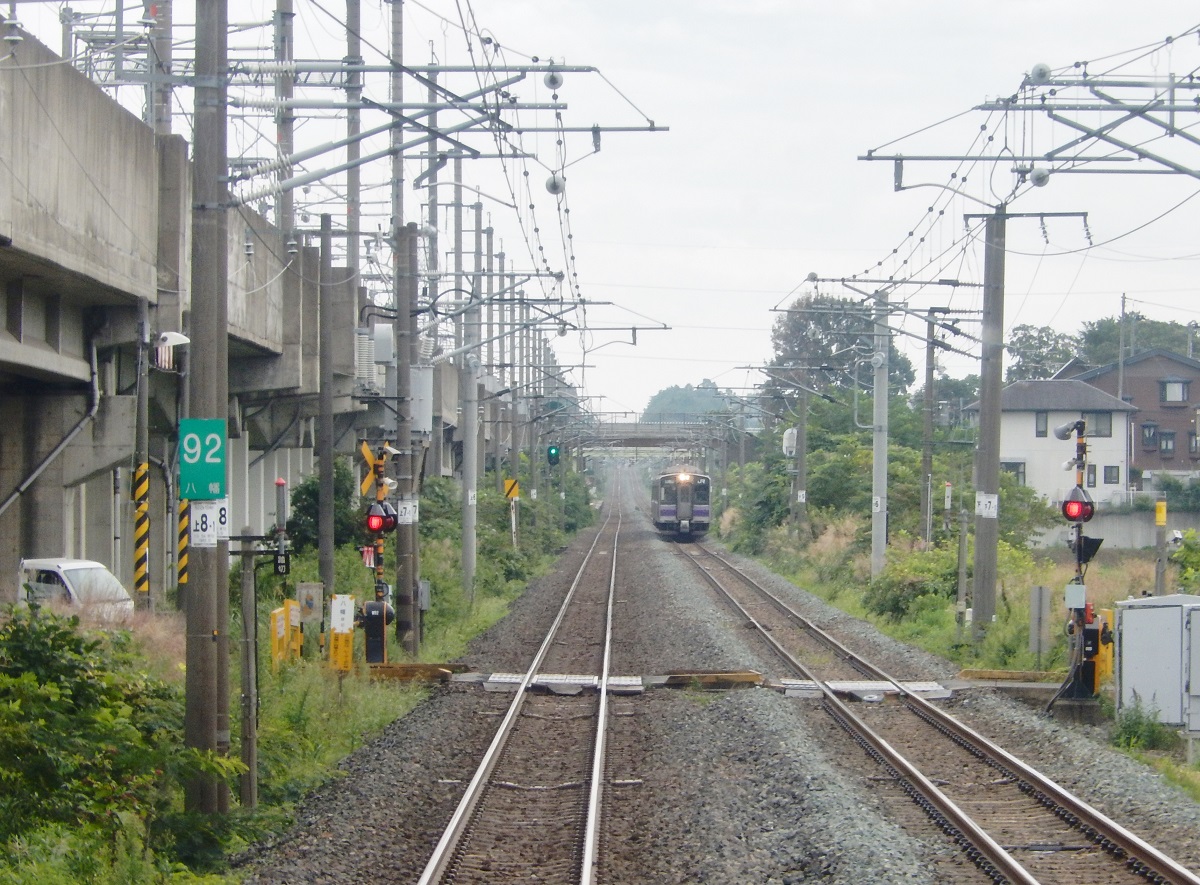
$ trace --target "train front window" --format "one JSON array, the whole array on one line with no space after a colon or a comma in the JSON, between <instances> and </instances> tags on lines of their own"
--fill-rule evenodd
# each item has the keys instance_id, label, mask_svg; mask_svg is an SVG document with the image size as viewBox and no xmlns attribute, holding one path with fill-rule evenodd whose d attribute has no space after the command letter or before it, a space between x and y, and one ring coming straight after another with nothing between
<instances>
[{"instance_id":1,"label":"train front window","mask_svg":"<svg viewBox=\"0 0 1200 885\"><path fill-rule=\"evenodd\" d=\"M701 505L706 505L710 503L710 485L707 478L697 477L693 489L693 503Z\"/></svg>"},{"instance_id":2,"label":"train front window","mask_svg":"<svg viewBox=\"0 0 1200 885\"><path fill-rule=\"evenodd\" d=\"M665 479L662 484L662 496L661 503L666 504L677 504L677 486L674 479Z\"/></svg>"}]
</instances>

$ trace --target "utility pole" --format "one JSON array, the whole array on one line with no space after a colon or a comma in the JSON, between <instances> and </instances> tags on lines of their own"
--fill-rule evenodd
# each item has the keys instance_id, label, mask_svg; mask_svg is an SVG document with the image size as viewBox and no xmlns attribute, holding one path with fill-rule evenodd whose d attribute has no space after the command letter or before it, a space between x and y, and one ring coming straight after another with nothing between
<instances>
[{"instance_id":1,"label":"utility pole","mask_svg":"<svg viewBox=\"0 0 1200 885\"><path fill-rule=\"evenodd\" d=\"M1007 207L1000 205L985 221L984 287L981 340L982 346L979 438L976 461L975 554L972 605L973 638L976 643L982 641L995 616L999 503L1000 426L1003 367L1003 309Z\"/></svg>"},{"instance_id":2,"label":"utility pole","mask_svg":"<svg viewBox=\"0 0 1200 885\"><path fill-rule=\"evenodd\" d=\"M227 175L226 138L227 0L199 3L196 9L195 111L194 115L192 273L192 339L189 399L192 415L228 420L228 341L227 294L228 266L227 218L223 181ZM185 745L198 751L216 751L229 748L227 622L220 620L219 612L228 608L226 570L228 542L220 542L216 548L194 548L191 552L186 608ZM185 785L186 810L211 815L219 811L219 784L213 777L199 777ZM226 702L222 709L219 686L224 681ZM222 608L217 600L223 595L226 601Z\"/></svg>"},{"instance_id":3,"label":"utility pole","mask_svg":"<svg viewBox=\"0 0 1200 885\"><path fill-rule=\"evenodd\" d=\"M474 274L470 288L468 308L463 319L463 347L467 349L463 355L460 373L463 417L462 422L463 448L462 475L463 484L462 505L462 529L463 535L461 557L465 597L469 606L474 604L477 534L477 506L479 451L479 393L478 382L480 363L478 352L480 311L478 294L480 290L482 271L482 204L477 202L473 205L475 217L475 235ZM456 262L461 266L461 255Z\"/></svg>"},{"instance_id":4,"label":"utility pole","mask_svg":"<svg viewBox=\"0 0 1200 885\"><path fill-rule=\"evenodd\" d=\"M809 402L809 394L807 388L801 387L799 392L798 419L796 426L795 449L795 479L793 485L792 515L794 528L798 531L807 525L806 483L807 479L806 472L807 425Z\"/></svg>"},{"instance_id":5,"label":"utility pole","mask_svg":"<svg viewBox=\"0 0 1200 885\"><path fill-rule=\"evenodd\" d=\"M333 328L332 217L327 212L320 217L319 303L318 311L319 377L317 442L318 456L318 557L319 575L324 587L325 598L332 598L334 591L334 512L335 504L334 471L333 370Z\"/></svg>"},{"instance_id":6,"label":"utility pole","mask_svg":"<svg viewBox=\"0 0 1200 885\"><path fill-rule=\"evenodd\" d=\"M365 306L365 292L359 291L361 215L361 143L358 137L361 131L361 114L358 105L362 96L362 73L352 69L346 72L346 91L348 107L346 113L347 139L346 203L347 265L354 280L355 300L356 308L360 309ZM362 66L361 47L361 0L346 0L346 25L347 65Z\"/></svg>"},{"instance_id":7,"label":"utility pole","mask_svg":"<svg viewBox=\"0 0 1200 885\"><path fill-rule=\"evenodd\" d=\"M886 563L888 511L887 498L887 463L889 426L888 405L890 329L888 325L888 302L886 289L875 292L875 312L874 347L871 363L874 369L873 386L873 455L872 478L872 531L871 574L873 580L879 576Z\"/></svg>"},{"instance_id":8,"label":"utility pole","mask_svg":"<svg viewBox=\"0 0 1200 885\"><path fill-rule=\"evenodd\" d=\"M921 525L922 539L927 543L931 542L932 530L932 476L934 391L935 365L934 355L935 315L937 308L929 308L927 315L925 380L923 402L923 440L921 470Z\"/></svg>"}]
</instances>

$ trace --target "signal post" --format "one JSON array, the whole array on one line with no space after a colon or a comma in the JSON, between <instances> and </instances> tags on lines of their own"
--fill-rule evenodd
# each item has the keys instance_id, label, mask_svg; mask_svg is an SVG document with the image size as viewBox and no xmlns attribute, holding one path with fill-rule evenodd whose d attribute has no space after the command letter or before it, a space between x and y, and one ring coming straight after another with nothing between
<instances>
[{"instance_id":1,"label":"signal post","mask_svg":"<svg viewBox=\"0 0 1200 885\"><path fill-rule=\"evenodd\" d=\"M1054 428L1056 438L1068 441L1073 433L1076 438L1076 455L1067 464L1068 468L1073 464L1076 471L1076 484L1064 498L1061 507L1062 516L1072 525L1068 545L1075 555L1076 565L1075 574L1065 589L1065 603L1069 613L1066 629L1071 650L1069 675L1057 697L1077 699L1092 699L1098 694L1097 659L1102 644L1112 644L1111 629L1087 599L1084 579L1086 567L1102 544L1102 539L1088 537L1083 534L1084 523L1091 520L1095 512L1094 502L1084 486L1086 459L1086 423L1081 419Z\"/></svg>"},{"instance_id":2,"label":"signal post","mask_svg":"<svg viewBox=\"0 0 1200 885\"><path fill-rule=\"evenodd\" d=\"M389 490L398 483L385 475L388 454L397 454L389 443L385 443L374 453L364 439L360 449L369 468L360 486L361 492L365 497L374 486L374 501L369 505L365 514L365 527L372 536L370 563L375 574L374 601L364 602L361 624L366 634L366 659L368 663L386 663L386 627L394 617L394 611L388 603L391 587L385 580L385 537L397 529L398 515L393 505L386 500Z\"/></svg>"}]
</instances>

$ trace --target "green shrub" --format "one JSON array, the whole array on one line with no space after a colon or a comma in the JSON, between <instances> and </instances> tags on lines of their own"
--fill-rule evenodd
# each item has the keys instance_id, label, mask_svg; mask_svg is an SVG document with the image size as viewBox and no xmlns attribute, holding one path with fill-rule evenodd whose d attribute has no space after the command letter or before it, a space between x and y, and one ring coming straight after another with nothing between
<instances>
[{"instance_id":1,"label":"green shrub","mask_svg":"<svg viewBox=\"0 0 1200 885\"><path fill-rule=\"evenodd\" d=\"M1158 721L1157 712L1154 708L1144 708L1138 701L1133 706L1124 708L1118 715L1110 735L1111 744L1120 748L1132 750L1168 750L1176 747L1180 739L1174 730Z\"/></svg>"},{"instance_id":2,"label":"green shrub","mask_svg":"<svg viewBox=\"0 0 1200 885\"><path fill-rule=\"evenodd\" d=\"M129 834L169 851L179 814L180 784L199 777L232 778L240 764L186 748L182 739L183 699L179 689L145 676L130 651L129 635L125 631L93 638L80 632L78 618L66 618L34 607L15 611L0 628L0 842L12 848L19 840L46 827L78 828L81 840L96 832L106 837L115 850Z\"/></svg>"}]
</instances>

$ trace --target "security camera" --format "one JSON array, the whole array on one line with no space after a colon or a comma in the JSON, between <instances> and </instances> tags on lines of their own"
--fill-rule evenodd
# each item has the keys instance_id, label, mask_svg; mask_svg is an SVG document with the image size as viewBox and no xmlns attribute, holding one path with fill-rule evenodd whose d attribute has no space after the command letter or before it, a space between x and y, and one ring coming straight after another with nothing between
<instances>
[{"instance_id":1,"label":"security camera","mask_svg":"<svg viewBox=\"0 0 1200 885\"><path fill-rule=\"evenodd\" d=\"M1082 430L1081 426L1083 423L1080 419L1062 424L1054 428L1053 432L1056 438L1060 440L1069 440L1072 434L1078 430Z\"/></svg>"},{"instance_id":2,"label":"security camera","mask_svg":"<svg viewBox=\"0 0 1200 885\"><path fill-rule=\"evenodd\" d=\"M386 444L381 448L386 454L394 456L401 454L401 451L395 448L391 444Z\"/></svg>"},{"instance_id":3,"label":"security camera","mask_svg":"<svg viewBox=\"0 0 1200 885\"><path fill-rule=\"evenodd\" d=\"M188 337L178 332L170 331L160 333L155 342L157 346L175 346L189 344L190 340Z\"/></svg>"},{"instance_id":4,"label":"security camera","mask_svg":"<svg viewBox=\"0 0 1200 885\"><path fill-rule=\"evenodd\" d=\"M1034 187L1044 187L1048 182L1050 175L1050 171L1043 167L1035 167L1029 171L1029 180Z\"/></svg>"},{"instance_id":5,"label":"security camera","mask_svg":"<svg viewBox=\"0 0 1200 885\"><path fill-rule=\"evenodd\" d=\"M550 194L556 195L562 193L565 187L565 179L560 173L555 172L545 181L545 187Z\"/></svg>"},{"instance_id":6,"label":"security camera","mask_svg":"<svg viewBox=\"0 0 1200 885\"><path fill-rule=\"evenodd\" d=\"M1171 541L1172 545L1177 545L1182 544L1183 540L1183 533L1179 530L1172 530Z\"/></svg>"},{"instance_id":7,"label":"security camera","mask_svg":"<svg viewBox=\"0 0 1200 885\"><path fill-rule=\"evenodd\" d=\"M1049 81L1052 72L1050 66L1044 63L1037 63L1030 68L1029 81L1034 85L1043 85Z\"/></svg>"}]
</instances>

